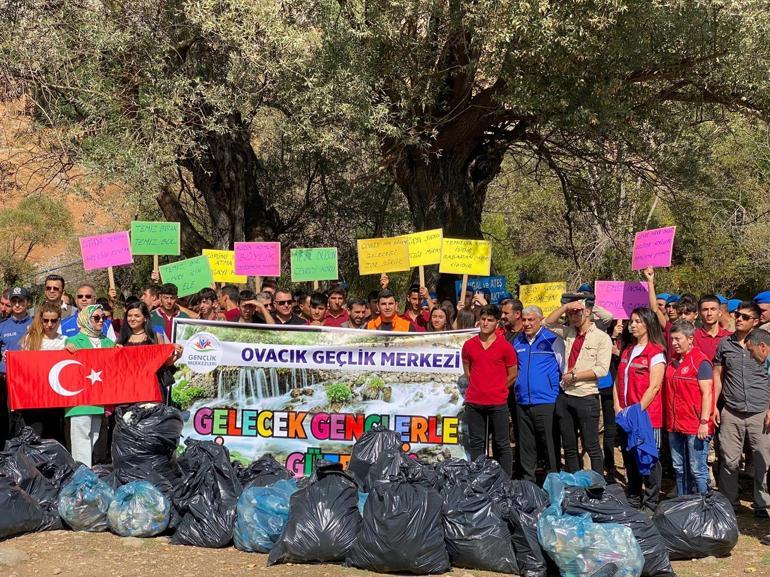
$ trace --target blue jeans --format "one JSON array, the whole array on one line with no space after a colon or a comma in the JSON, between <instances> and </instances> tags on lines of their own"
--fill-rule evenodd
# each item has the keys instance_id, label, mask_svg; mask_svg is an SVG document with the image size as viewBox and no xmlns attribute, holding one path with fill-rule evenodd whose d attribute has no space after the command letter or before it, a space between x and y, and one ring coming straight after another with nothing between
<instances>
[{"instance_id":1,"label":"blue jeans","mask_svg":"<svg viewBox=\"0 0 770 577\"><path fill-rule=\"evenodd\" d=\"M697 435L688 435L680 433L669 432L668 435L673 467L675 471L677 492L679 496L698 493L703 494L709 491L708 455L711 436L703 440L698 439Z\"/></svg>"}]
</instances>

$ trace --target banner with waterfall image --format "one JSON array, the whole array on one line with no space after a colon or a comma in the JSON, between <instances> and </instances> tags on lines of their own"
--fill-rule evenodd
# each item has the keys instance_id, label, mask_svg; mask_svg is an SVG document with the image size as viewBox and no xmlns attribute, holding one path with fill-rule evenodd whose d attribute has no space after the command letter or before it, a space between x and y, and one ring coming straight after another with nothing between
<instances>
[{"instance_id":1,"label":"banner with waterfall image","mask_svg":"<svg viewBox=\"0 0 770 577\"><path fill-rule=\"evenodd\" d=\"M477 330L436 333L401 333L320 327L273 326L175 319L175 341L185 347L179 362L171 397L185 412L183 436L226 444L233 458L247 463L269 452L298 476L310 475L317 460L324 459L347 464L352 444L376 423L400 433L406 451L422 459L433 460L466 456L462 419L463 397L458 385L463 372L460 354L462 346Z\"/></svg>"}]
</instances>

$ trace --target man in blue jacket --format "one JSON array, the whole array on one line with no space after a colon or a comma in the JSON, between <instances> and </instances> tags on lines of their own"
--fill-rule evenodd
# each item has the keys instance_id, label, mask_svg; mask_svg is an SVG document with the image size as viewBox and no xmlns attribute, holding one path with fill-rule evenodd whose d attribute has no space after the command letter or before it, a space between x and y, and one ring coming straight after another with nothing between
<instances>
[{"instance_id":1,"label":"man in blue jacket","mask_svg":"<svg viewBox=\"0 0 770 577\"><path fill-rule=\"evenodd\" d=\"M519 368L514 388L516 400L516 414L518 429L518 449L523 478L535 482L538 438L544 443L547 456L549 472L557 472L559 463L554 436L554 412L563 370L565 351L564 341L556 334L542 326L543 314L538 306L528 306L523 309L521 318L524 331L514 339L513 344L518 358Z\"/></svg>"}]
</instances>

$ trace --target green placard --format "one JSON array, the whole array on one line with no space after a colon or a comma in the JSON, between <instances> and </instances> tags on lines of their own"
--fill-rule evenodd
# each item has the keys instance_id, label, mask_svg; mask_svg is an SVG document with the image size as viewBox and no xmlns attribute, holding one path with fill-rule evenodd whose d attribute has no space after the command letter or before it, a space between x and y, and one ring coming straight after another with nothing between
<instances>
[{"instance_id":1,"label":"green placard","mask_svg":"<svg viewBox=\"0 0 770 577\"><path fill-rule=\"evenodd\" d=\"M132 254L137 255L180 255L180 222L158 222L132 221L131 226L131 240Z\"/></svg>"},{"instance_id":2,"label":"green placard","mask_svg":"<svg viewBox=\"0 0 770 577\"><path fill-rule=\"evenodd\" d=\"M213 283L212 274L208 258L205 256L200 256L160 266L160 272L163 283L172 283L176 285L178 289L178 296L182 297L193 294L204 288L210 288Z\"/></svg>"},{"instance_id":3,"label":"green placard","mask_svg":"<svg viewBox=\"0 0 770 577\"><path fill-rule=\"evenodd\" d=\"M338 271L337 248L331 247L325 248L311 248L291 249L290 253L291 273L291 278L292 282L335 280L338 278Z\"/></svg>"}]
</instances>

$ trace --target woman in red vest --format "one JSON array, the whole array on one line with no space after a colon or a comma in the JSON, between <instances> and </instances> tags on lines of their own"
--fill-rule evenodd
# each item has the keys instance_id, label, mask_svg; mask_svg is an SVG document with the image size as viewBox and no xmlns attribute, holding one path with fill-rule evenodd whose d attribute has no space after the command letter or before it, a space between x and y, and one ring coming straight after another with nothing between
<instances>
[{"instance_id":1,"label":"woman in red vest","mask_svg":"<svg viewBox=\"0 0 770 577\"><path fill-rule=\"evenodd\" d=\"M709 488L708 459L710 441L713 434L713 369L710 360L699 348L693 348L695 328L691 322L681 319L674 322L670 331L672 346L677 357L669 362L666 373L666 424L673 465L676 475L677 495L707 492Z\"/></svg>"},{"instance_id":2,"label":"woman in red vest","mask_svg":"<svg viewBox=\"0 0 770 577\"><path fill-rule=\"evenodd\" d=\"M634 341L622 351L618 369L616 386L614 391L616 414L630 406L637 404L649 417L656 447L660 450L663 415L661 393L666 368L665 343L661 327L654 313L649 308L637 308L632 312L629 324L629 329ZM637 460L637 454L627 449L628 434L619 426L617 432L620 438L621 448L628 479L627 490L629 502L638 509L644 508L654 511L658 503L662 474L661 464L658 460L651 468L649 474L641 474Z\"/></svg>"}]
</instances>

